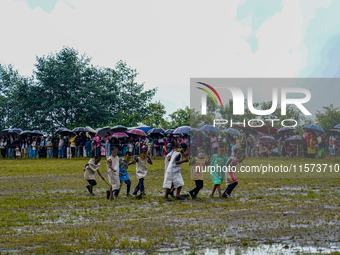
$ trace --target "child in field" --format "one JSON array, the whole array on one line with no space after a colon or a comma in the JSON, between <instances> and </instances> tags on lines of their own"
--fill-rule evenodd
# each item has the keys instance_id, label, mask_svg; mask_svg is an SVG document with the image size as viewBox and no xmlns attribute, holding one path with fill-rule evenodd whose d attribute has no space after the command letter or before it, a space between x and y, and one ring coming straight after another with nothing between
<instances>
[{"instance_id":1,"label":"child in field","mask_svg":"<svg viewBox=\"0 0 340 255\"><path fill-rule=\"evenodd\" d=\"M165 156L164 164L165 166L164 179L166 178L166 174L167 170L170 160L175 148L173 147L172 147L170 152ZM168 194L172 196L174 198L175 198L174 194L173 191L174 193L173 182L170 189L170 190ZM168 198L167 197L167 192L165 192L164 199L165 199L169 201L171 200Z\"/></svg>"},{"instance_id":2,"label":"child in field","mask_svg":"<svg viewBox=\"0 0 340 255\"><path fill-rule=\"evenodd\" d=\"M221 196L221 186L224 176L223 168L226 164L228 160L228 158L226 155L224 145L220 144L218 147L217 154L212 155L211 160L211 164L210 164L212 168L210 170L211 177L214 184L214 186L211 194L210 197L213 197L216 190L218 191L219 195L220 198ZM231 158L235 157L234 153L232 151L232 155ZM234 151L237 146L234 144ZM236 143L236 141L235 140L231 141Z\"/></svg>"},{"instance_id":3,"label":"child in field","mask_svg":"<svg viewBox=\"0 0 340 255\"><path fill-rule=\"evenodd\" d=\"M169 201L168 196L170 193L172 188L177 189L176 196L175 200L184 200L184 198L180 196L181 189L184 184L184 182L182 176L180 172L182 163L188 162L189 161L186 155L186 151L188 146L184 143L181 144L181 148L179 148L179 144L178 143L174 143L173 148L173 152L168 166L165 175L163 186L166 190L166 192L164 198L168 201ZM184 161L183 157L185 157Z\"/></svg>"},{"instance_id":4,"label":"child in field","mask_svg":"<svg viewBox=\"0 0 340 255\"><path fill-rule=\"evenodd\" d=\"M191 177L195 182L196 186L193 190L188 191L192 199L196 199L197 196L199 192L203 187L203 168L206 164L205 158L205 154L203 149L199 149L198 151L198 155L191 160L190 159Z\"/></svg>"},{"instance_id":5,"label":"child in field","mask_svg":"<svg viewBox=\"0 0 340 255\"><path fill-rule=\"evenodd\" d=\"M107 159L106 165L107 167L108 177L110 185L110 190L107 191L107 199L109 199L113 200L115 195L117 198L120 187L119 168L119 158L117 155L118 151L118 147L113 147L111 150L111 154Z\"/></svg>"},{"instance_id":6,"label":"child in field","mask_svg":"<svg viewBox=\"0 0 340 255\"><path fill-rule=\"evenodd\" d=\"M149 155L147 155L147 151L144 149L141 150L141 155L139 158L136 154L134 161L131 163L136 164L136 174L139 181L133 193L134 197L135 195L136 197L139 190L141 193L141 195L146 195L144 187L144 181L147 174L148 169L147 166L148 163L152 165L153 164L151 159Z\"/></svg>"},{"instance_id":7,"label":"child in field","mask_svg":"<svg viewBox=\"0 0 340 255\"><path fill-rule=\"evenodd\" d=\"M228 162L227 163L227 167L231 166L229 167L225 174L227 187L224 192L222 196L224 198L228 198L226 197L231 196L231 193L233 190L238 184L238 182L235 176L236 168L237 164L242 162L245 158L245 154L241 160L240 157L241 153L240 149L236 148L234 152L235 157L233 158L229 158Z\"/></svg>"},{"instance_id":8,"label":"child in field","mask_svg":"<svg viewBox=\"0 0 340 255\"><path fill-rule=\"evenodd\" d=\"M90 193L91 196L95 196L95 194L93 192L93 186L97 186L97 182L95 180L95 173L98 172L98 174L104 181L104 178L99 171L100 165L99 161L100 163L101 158L98 154L95 158L91 158L89 162L84 166L84 179L88 181L89 185L86 186L86 187Z\"/></svg>"},{"instance_id":9,"label":"child in field","mask_svg":"<svg viewBox=\"0 0 340 255\"><path fill-rule=\"evenodd\" d=\"M127 185L127 193L126 195L127 197L131 197L130 193L131 183L127 169L128 169L128 166L132 163L129 163L130 159L130 152L127 151L122 159L120 163L120 169L119 167L120 173L120 188L118 192L118 194L122 186L122 185L124 181Z\"/></svg>"}]
</instances>

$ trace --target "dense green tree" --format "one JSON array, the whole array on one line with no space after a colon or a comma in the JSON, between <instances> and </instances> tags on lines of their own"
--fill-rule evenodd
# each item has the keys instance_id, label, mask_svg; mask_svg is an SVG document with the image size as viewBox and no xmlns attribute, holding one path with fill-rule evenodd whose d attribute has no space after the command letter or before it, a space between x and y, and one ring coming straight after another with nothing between
<instances>
[{"instance_id":1,"label":"dense green tree","mask_svg":"<svg viewBox=\"0 0 340 255\"><path fill-rule=\"evenodd\" d=\"M334 107L334 105L332 103L331 105L327 107L323 107L324 111L324 112L317 111L316 116L316 120L318 125L319 125L326 131L330 130L331 129L336 125L340 123L340 108L338 107Z\"/></svg>"},{"instance_id":2,"label":"dense green tree","mask_svg":"<svg viewBox=\"0 0 340 255\"><path fill-rule=\"evenodd\" d=\"M167 122L164 118L164 116L166 113L165 107L160 101L153 103L151 103L149 105L149 115L144 118L143 123L152 127L161 127L166 129L168 127L168 123Z\"/></svg>"},{"instance_id":3,"label":"dense green tree","mask_svg":"<svg viewBox=\"0 0 340 255\"><path fill-rule=\"evenodd\" d=\"M169 114L170 119L169 128L175 128L181 126L190 126L190 118L192 110L187 106L183 109L179 109L171 114Z\"/></svg>"},{"instance_id":4,"label":"dense green tree","mask_svg":"<svg viewBox=\"0 0 340 255\"><path fill-rule=\"evenodd\" d=\"M112 124L123 124L129 126L135 125L150 114L149 104L157 89L143 91L145 86L134 81L138 74L135 69L129 68L125 62L119 60L114 69L104 68L91 65L91 59L85 55L80 55L75 49L66 47L59 52L36 58L34 75L30 78L20 76L18 72L11 67L0 66L0 102L1 118L0 123L1 127L17 126L23 129L39 129L47 131L52 131L61 126L72 128L78 126L90 126L97 127Z\"/></svg>"}]
</instances>

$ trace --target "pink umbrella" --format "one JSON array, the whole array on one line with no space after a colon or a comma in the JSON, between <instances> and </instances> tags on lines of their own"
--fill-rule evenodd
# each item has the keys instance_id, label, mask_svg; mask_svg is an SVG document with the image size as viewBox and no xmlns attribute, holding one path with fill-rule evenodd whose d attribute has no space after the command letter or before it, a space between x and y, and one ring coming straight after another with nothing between
<instances>
[{"instance_id":1,"label":"pink umbrella","mask_svg":"<svg viewBox=\"0 0 340 255\"><path fill-rule=\"evenodd\" d=\"M117 138L121 138L128 137L128 135L126 133L122 132L116 132L118 133L114 133L112 136Z\"/></svg>"},{"instance_id":2,"label":"pink umbrella","mask_svg":"<svg viewBox=\"0 0 340 255\"><path fill-rule=\"evenodd\" d=\"M139 129L132 129L128 131L125 131L130 134L133 134L139 136L145 136L143 137L147 136L145 132Z\"/></svg>"},{"instance_id":3,"label":"pink umbrella","mask_svg":"<svg viewBox=\"0 0 340 255\"><path fill-rule=\"evenodd\" d=\"M142 136L146 137L147 136L145 132L139 129L132 129L128 131L125 131L130 134L134 134L135 135L140 136L139 139L139 147L138 145L139 149L139 156L140 154L140 137Z\"/></svg>"}]
</instances>

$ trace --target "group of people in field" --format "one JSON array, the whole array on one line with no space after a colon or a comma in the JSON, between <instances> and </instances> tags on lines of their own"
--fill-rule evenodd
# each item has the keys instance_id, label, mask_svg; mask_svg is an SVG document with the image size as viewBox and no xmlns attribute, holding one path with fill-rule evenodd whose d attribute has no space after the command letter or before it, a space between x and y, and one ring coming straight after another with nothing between
<instances>
[{"instance_id":1,"label":"group of people in field","mask_svg":"<svg viewBox=\"0 0 340 255\"><path fill-rule=\"evenodd\" d=\"M318 134L312 131L305 131L302 136L303 140L293 143L285 140L291 137L299 135L299 132L291 133L285 132L278 136L278 140L275 139L269 142L261 142L261 139L257 141L252 134L245 134L242 136L235 136L228 134L225 140L227 144L226 149L227 155L230 156L232 152L232 140L235 140L235 142L241 150L241 152L250 158L254 157L287 157L291 158L295 157L318 158L325 158L327 155L329 159L332 157L336 158L339 153L340 137L339 135L329 135L327 138L324 133ZM206 145L207 151L209 155L216 154L218 147L218 136L212 132L209 136L208 142ZM202 138L198 136L192 136L192 144L198 147L202 144Z\"/></svg>"},{"instance_id":2,"label":"group of people in field","mask_svg":"<svg viewBox=\"0 0 340 255\"><path fill-rule=\"evenodd\" d=\"M208 171L214 184L210 195L212 198L217 190L219 197L226 198L230 196L233 190L238 184L235 174L235 169L231 171L230 166L236 168L237 164L241 163L245 158L238 147L234 138L228 146L232 146L232 154L228 156L226 152L227 143L221 141L218 145L217 151L213 152L211 156L201 147L196 148L197 153L189 155L189 145L183 142L174 141L164 158L164 179L163 183L164 193L164 199L167 201L172 201L171 197L176 200L183 200L189 196L195 200L203 186L206 171L205 167L208 166L214 167L215 171ZM123 156L118 156L118 148L115 146L111 147L111 154L106 159L106 166L108 178L108 183L109 188L106 193L106 198L113 200L117 198L124 183L126 184L126 197L134 196L139 198L146 195L144 183L148 173L148 164L153 165L151 157L148 152L146 143L141 149L140 155L131 156L129 151L125 152ZM101 156L96 154L84 167L84 178L88 183L86 187L90 195L94 197L93 187L97 185L95 178L96 171L100 177L107 182L99 170L100 166ZM182 165L189 162L191 177L195 183L195 187L186 194L181 194L184 184L184 180L182 176ZM131 182L128 169L131 165L135 165L136 176L139 181L131 195L130 193L131 187ZM222 193L221 186L225 178L227 188Z\"/></svg>"},{"instance_id":3,"label":"group of people in field","mask_svg":"<svg viewBox=\"0 0 340 255\"><path fill-rule=\"evenodd\" d=\"M160 135L149 137L142 137L141 139L131 136L124 138L118 138L107 133L105 137L100 137L96 134L92 135L83 132L78 134L71 134L67 136L61 136L56 134L47 137L38 135L34 136L23 137L13 134L1 137L1 158L27 158L31 159L44 158L52 159L53 158L90 158L97 155L109 157L112 154L110 148L116 147L118 150L118 155L123 156L127 151L132 155L138 155L141 147L146 146L147 154L150 156L160 156L164 157L171 148L171 144L176 141L176 142L189 144L188 135L178 136L175 137L170 135Z\"/></svg>"}]
</instances>

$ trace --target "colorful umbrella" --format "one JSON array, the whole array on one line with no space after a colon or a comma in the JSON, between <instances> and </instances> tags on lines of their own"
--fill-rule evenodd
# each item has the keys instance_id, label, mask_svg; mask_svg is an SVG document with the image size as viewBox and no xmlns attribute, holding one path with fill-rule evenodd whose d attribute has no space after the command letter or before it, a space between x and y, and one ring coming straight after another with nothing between
<instances>
[{"instance_id":1,"label":"colorful umbrella","mask_svg":"<svg viewBox=\"0 0 340 255\"><path fill-rule=\"evenodd\" d=\"M144 137L148 135L143 131L139 129L132 129L125 132L131 134L138 136L142 136Z\"/></svg>"},{"instance_id":2,"label":"colorful umbrella","mask_svg":"<svg viewBox=\"0 0 340 255\"><path fill-rule=\"evenodd\" d=\"M115 133L111 136L118 138L122 138L127 137L129 136L125 133L121 132L116 132L118 133Z\"/></svg>"}]
</instances>

